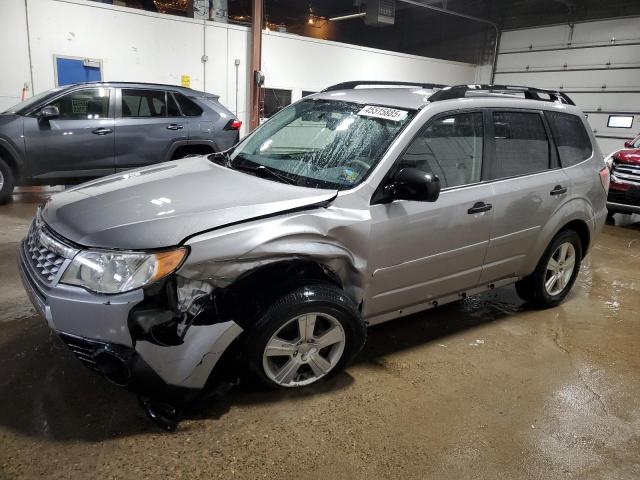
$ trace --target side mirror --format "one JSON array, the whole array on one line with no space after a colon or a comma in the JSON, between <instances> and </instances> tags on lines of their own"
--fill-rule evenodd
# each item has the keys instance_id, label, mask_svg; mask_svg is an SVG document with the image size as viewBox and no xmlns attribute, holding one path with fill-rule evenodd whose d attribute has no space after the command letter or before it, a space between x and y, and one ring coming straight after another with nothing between
<instances>
[{"instance_id":1,"label":"side mirror","mask_svg":"<svg viewBox=\"0 0 640 480\"><path fill-rule=\"evenodd\" d=\"M417 201L435 202L438 198L440 193L440 180L435 174L425 172L415 168L403 168L395 175L392 183L386 187L390 200L399 199Z\"/></svg>"},{"instance_id":2,"label":"side mirror","mask_svg":"<svg viewBox=\"0 0 640 480\"><path fill-rule=\"evenodd\" d=\"M53 105L49 105L42 108L38 114L38 118L41 120L48 120L52 119L57 118L60 116L59 108L58 107Z\"/></svg>"},{"instance_id":3,"label":"side mirror","mask_svg":"<svg viewBox=\"0 0 640 480\"><path fill-rule=\"evenodd\" d=\"M627 148L632 148L633 146L633 140L628 140L624 142L624 147Z\"/></svg>"}]
</instances>

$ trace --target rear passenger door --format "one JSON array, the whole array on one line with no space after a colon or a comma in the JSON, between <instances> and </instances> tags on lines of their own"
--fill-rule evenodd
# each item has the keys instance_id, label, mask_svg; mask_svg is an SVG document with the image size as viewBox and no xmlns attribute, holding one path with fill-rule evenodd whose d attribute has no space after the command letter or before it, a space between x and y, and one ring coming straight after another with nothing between
<instances>
[{"instance_id":1,"label":"rear passenger door","mask_svg":"<svg viewBox=\"0 0 640 480\"><path fill-rule=\"evenodd\" d=\"M117 111L115 123L116 136L115 145L116 167L118 171L135 167L150 165L170 159L170 155L177 145L188 143L188 127L175 99L171 93L163 90L130 88L123 88L118 90L117 102Z\"/></svg>"},{"instance_id":2,"label":"rear passenger door","mask_svg":"<svg viewBox=\"0 0 640 480\"><path fill-rule=\"evenodd\" d=\"M569 197L570 182L558 163L557 155L550 141L550 134L542 112L527 110L490 110L485 112L491 165L490 177L494 191L494 212L489 245L481 278L482 283L530 273L521 271L529 255L537 255L536 243L542 230L550 217Z\"/></svg>"}]
</instances>

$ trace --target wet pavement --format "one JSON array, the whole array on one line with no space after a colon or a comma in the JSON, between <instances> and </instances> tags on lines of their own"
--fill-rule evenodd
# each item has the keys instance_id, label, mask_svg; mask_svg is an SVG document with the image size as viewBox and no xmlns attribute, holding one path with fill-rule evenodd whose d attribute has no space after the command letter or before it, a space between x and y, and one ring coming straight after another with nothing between
<instances>
[{"instance_id":1,"label":"wet pavement","mask_svg":"<svg viewBox=\"0 0 640 480\"><path fill-rule=\"evenodd\" d=\"M37 194L21 194L10 205L0 206L0 478L242 478L487 478L640 479L640 217L616 216L617 225L608 225L586 259L574 290L560 307L542 312L525 308L511 287L372 328L364 351L352 366L330 381L304 391L261 392L250 387L237 388L223 398L194 407L173 434L163 433L148 421L132 395L113 386L85 369L46 327L45 322L34 313L19 282L16 260L17 247L41 197Z\"/></svg>"}]
</instances>

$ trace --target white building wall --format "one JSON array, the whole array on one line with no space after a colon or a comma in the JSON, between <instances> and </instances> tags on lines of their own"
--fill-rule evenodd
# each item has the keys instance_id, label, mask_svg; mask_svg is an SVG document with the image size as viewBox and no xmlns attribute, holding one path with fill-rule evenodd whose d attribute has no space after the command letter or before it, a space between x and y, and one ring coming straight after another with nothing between
<instances>
[{"instance_id":1,"label":"white building wall","mask_svg":"<svg viewBox=\"0 0 640 480\"><path fill-rule=\"evenodd\" d=\"M22 91L25 86L30 87L29 56L27 45L27 27L24 1L12 0L0 0L0 46L0 93L0 112L21 101ZM31 96L31 92L25 92L26 96Z\"/></svg>"},{"instance_id":2,"label":"white building wall","mask_svg":"<svg viewBox=\"0 0 640 480\"><path fill-rule=\"evenodd\" d=\"M502 34L495 78L495 84L507 84L526 85L561 90L567 93L586 114L603 153L607 154L622 147L624 140L635 136L640 130L640 17L631 17L600 21L577 23L572 26L562 25L506 31ZM610 114L629 114L634 116L633 126L629 129L607 128L607 121Z\"/></svg>"},{"instance_id":3,"label":"white building wall","mask_svg":"<svg viewBox=\"0 0 640 480\"><path fill-rule=\"evenodd\" d=\"M249 97L248 78L250 51L250 30L244 27L200 21L81 0L26 0L29 26L33 74L33 92L38 93L55 86L54 55L97 59L102 61L103 79L107 81L137 81L172 84L180 84L181 75L190 75L192 88L217 93L228 108L237 113L246 126ZM273 32L263 32L263 69L266 74L265 87L292 89L292 100L300 98L302 90L319 90L341 81L362 79L415 81L457 84L473 82L476 73L474 65L440 60ZM0 48L0 110L18 102L24 84L30 82L27 42L27 26L24 0L0 0L0 41L11 48ZM241 60L237 73L238 93L236 97L236 59ZM209 60L203 65L201 59L205 53Z\"/></svg>"}]
</instances>

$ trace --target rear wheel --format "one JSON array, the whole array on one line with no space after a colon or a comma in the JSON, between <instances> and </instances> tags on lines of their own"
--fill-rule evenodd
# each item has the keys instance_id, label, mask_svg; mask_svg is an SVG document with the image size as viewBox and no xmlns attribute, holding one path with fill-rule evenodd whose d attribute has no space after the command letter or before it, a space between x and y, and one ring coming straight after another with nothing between
<instances>
[{"instance_id":1,"label":"rear wheel","mask_svg":"<svg viewBox=\"0 0 640 480\"><path fill-rule=\"evenodd\" d=\"M13 172L6 162L0 157L0 204L6 203L11 197L15 183L15 180Z\"/></svg>"},{"instance_id":2,"label":"rear wheel","mask_svg":"<svg viewBox=\"0 0 640 480\"><path fill-rule=\"evenodd\" d=\"M533 273L516 283L516 291L522 299L539 308L548 308L558 305L567 296L575 281L579 272L582 255L582 245L578 234L572 230L564 230L554 238L543 255Z\"/></svg>"},{"instance_id":3,"label":"rear wheel","mask_svg":"<svg viewBox=\"0 0 640 480\"><path fill-rule=\"evenodd\" d=\"M263 384L271 388L286 388L307 386L336 373L361 350L366 337L366 329L356 306L340 289L331 285L310 285L295 290L274 301L266 310L264 314L247 333L245 352L251 371Z\"/></svg>"}]
</instances>

